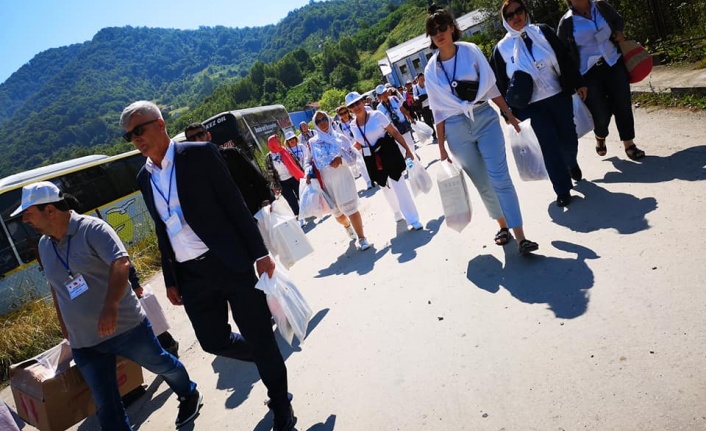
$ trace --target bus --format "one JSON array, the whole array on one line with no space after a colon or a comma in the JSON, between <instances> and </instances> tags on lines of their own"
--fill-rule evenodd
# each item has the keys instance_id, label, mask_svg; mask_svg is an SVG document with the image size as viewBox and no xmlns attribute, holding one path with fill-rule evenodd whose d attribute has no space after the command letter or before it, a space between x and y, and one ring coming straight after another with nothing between
<instances>
[{"instance_id":1,"label":"bus","mask_svg":"<svg viewBox=\"0 0 706 431\"><path fill-rule=\"evenodd\" d=\"M22 186L39 181L51 181L64 192L74 195L81 202L78 212L95 216L106 220L116 231L127 247L134 244L152 234L154 226L138 187L136 177L146 158L136 150L115 156L91 155L19 173L0 180L0 316L33 300L50 296L50 290L38 261L37 244L39 236L32 228L22 223L21 216L10 217L11 213L20 205ZM238 146L252 161L256 150L267 151L267 137L273 134L282 134L293 129L288 112L281 104L223 112L202 122L211 133L213 142L221 148ZM171 138L177 141L185 141L183 132Z\"/></svg>"},{"instance_id":2,"label":"bus","mask_svg":"<svg viewBox=\"0 0 706 431\"><path fill-rule=\"evenodd\" d=\"M104 219L113 227L126 245L134 244L153 232L153 225L136 182L137 173L145 162L145 157L135 150L130 152L110 157L103 155L91 155L19 173L0 180L0 316L33 300L49 296L50 292L40 264L37 260L37 245L39 236L30 226L23 224L21 216L10 217L11 213L20 205L23 186L38 181L50 181L63 191L75 195L81 204L77 211Z\"/></svg>"}]
</instances>

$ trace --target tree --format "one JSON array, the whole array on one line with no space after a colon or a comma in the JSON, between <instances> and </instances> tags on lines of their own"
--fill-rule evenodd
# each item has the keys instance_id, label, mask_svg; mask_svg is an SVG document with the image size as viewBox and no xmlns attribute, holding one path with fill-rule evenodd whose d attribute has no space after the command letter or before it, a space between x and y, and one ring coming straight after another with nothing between
<instances>
[{"instance_id":1,"label":"tree","mask_svg":"<svg viewBox=\"0 0 706 431\"><path fill-rule=\"evenodd\" d=\"M320 104L321 110L328 112L332 112L339 106L344 103L345 95L347 94L347 90L331 89L324 92L319 102Z\"/></svg>"}]
</instances>

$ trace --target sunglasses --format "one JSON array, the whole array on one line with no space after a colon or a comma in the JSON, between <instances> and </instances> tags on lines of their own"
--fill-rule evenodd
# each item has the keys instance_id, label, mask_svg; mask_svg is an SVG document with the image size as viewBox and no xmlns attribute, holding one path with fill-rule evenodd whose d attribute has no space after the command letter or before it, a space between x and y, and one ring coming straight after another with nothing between
<instances>
[{"instance_id":1,"label":"sunglasses","mask_svg":"<svg viewBox=\"0 0 706 431\"><path fill-rule=\"evenodd\" d=\"M186 136L186 140L189 141L194 141L194 140L203 136L206 134L206 131L201 131L199 132L194 134L190 136Z\"/></svg>"},{"instance_id":2,"label":"sunglasses","mask_svg":"<svg viewBox=\"0 0 706 431\"><path fill-rule=\"evenodd\" d=\"M438 26L433 28L432 28L428 31L428 35L431 36L435 36L439 33L441 32L442 33L447 31L450 25L446 24L442 24Z\"/></svg>"},{"instance_id":3,"label":"sunglasses","mask_svg":"<svg viewBox=\"0 0 706 431\"><path fill-rule=\"evenodd\" d=\"M315 124L320 124L329 121L327 117L322 117L320 118L315 120Z\"/></svg>"},{"instance_id":4,"label":"sunglasses","mask_svg":"<svg viewBox=\"0 0 706 431\"><path fill-rule=\"evenodd\" d=\"M525 10L526 9L522 6L518 6L514 11L504 13L503 15L506 21L508 21L512 19L516 16L520 17L519 16L524 14Z\"/></svg>"},{"instance_id":5,"label":"sunglasses","mask_svg":"<svg viewBox=\"0 0 706 431\"><path fill-rule=\"evenodd\" d=\"M338 113L339 116L349 115L349 112L347 111L341 111L339 112Z\"/></svg>"},{"instance_id":6,"label":"sunglasses","mask_svg":"<svg viewBox=\"0 0 706 431\"><path fill-rule=\"evenodd\" d=\"M133 136L141 136L144 132L145 126L146 126L155 122L159 120L158 119L154 119L154 120L149 121L139 124L136 126L130 131L129 131L123 135L123 139L127 142L132 142Z\"/></svg>"}]
</instances>

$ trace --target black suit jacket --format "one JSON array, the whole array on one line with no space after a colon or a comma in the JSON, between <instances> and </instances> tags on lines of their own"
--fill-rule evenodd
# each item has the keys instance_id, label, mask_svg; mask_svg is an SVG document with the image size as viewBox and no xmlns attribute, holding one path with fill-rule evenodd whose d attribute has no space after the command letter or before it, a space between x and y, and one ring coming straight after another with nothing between
<instances>
[{"instance_id":1,"label":"black suit jacket","mask_svg":"<svg viewBox=\"0 0 706 431\"><path fill-rule=\"evenodd\" d=\"M269 254L256 224L227 168L226 163L213 143L202 143L186 142L174 144L174 160L176 188L185 221L215 256L226 266L235 272L243 272L252 271L255 259ZM174 253L164 223L157 212L149 173L144 166L138 174L137 179L148 210L154 221L162 260L162 266L166 287L179 286L178 271Z\"/></svg>"},{"instance_id":2,"label":"black suit jacket","mask_svg":"<svg viewBox=\"0 0 706 431\"><path fill-rule=\"evenodd\" d=\"M262 202L266 201L273 202L275 198L271 191L269 183L260 170L235 147L231 147L219 150L224 159L233 179L238 187L245 202L250 211L253 215L258 212L261 207Z\"/></svg>"}]
</instances>

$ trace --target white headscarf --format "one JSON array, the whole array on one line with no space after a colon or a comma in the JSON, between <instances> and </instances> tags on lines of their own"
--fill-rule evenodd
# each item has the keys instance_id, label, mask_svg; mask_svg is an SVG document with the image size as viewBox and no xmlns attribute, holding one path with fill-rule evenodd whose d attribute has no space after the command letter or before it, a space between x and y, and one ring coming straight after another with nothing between
<instances>
[{"instance_id":1,"label":"white headscarf","mask_svg":"<svg viewBox=\"0 0 706 431\"><path fill-rule=\"evenodd\" d=\"M508 77L512 78L513 73L517 70L521 70L530 74L535 82L542 82L544 87L548 86L544 78L535 65L535 63L522 37L523 33L531 39L533 48L542 51L545 55L542 56L550 59L551 65L558 77L560 74L560 69L556 55L554 51L549 43L542 33L540 28L530 22L529 15L525 11L526 21L525 27L521 30L514 30L503 16L502 23L504 27L508 32L498 45L505 60L507 65L506 69ZM507 56L510 52L514 62L507 61ZM508 50L511 43L512 49L509 53Z\"/></svg>"},{"instance_id":2,"label":"white headscarf","mask_svg":"<svg viewBox=\"0 0 706 431\"><path fill-rule=\"evenodd\" d=\"M328 119L329 127L325 133L316 123L315 126L316 134L309 142L311 148L312 156L317 168L321 169L329 165L334 158L340 156L344 157L343 152L349 152L353 150L350 141L342 134L336 130L329 115L326 112L318 110L314 115L314 119L322 115Z\"/></svg>"}]
</instances>

